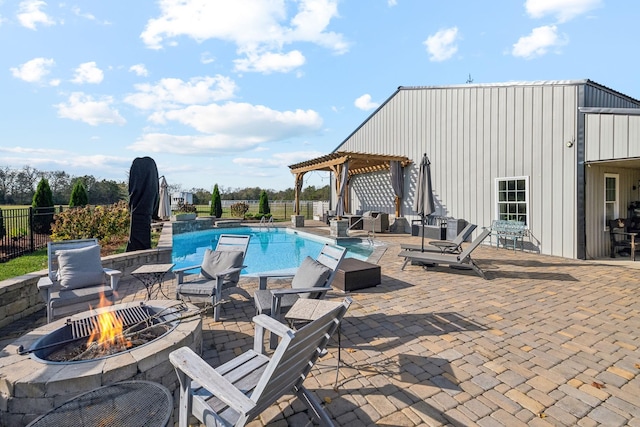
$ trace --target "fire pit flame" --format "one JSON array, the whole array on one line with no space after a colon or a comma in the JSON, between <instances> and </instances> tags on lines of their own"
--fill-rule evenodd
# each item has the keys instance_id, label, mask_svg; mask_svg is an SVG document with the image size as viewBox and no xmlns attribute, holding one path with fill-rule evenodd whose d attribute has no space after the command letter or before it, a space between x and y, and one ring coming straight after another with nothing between
<instances>
[{"instance_id":1,"label":"fire pit flame","mask_svg":"<svg viewBox=\"0 0 640 427\"><path fill-rule=\"evenodd\" d=\"M88 349L94 342L98 345L102 346L107 352L114 347L119 350L129 348L132 346L131 340L123 334L124 321L116 315L116 311L107 311L96 316L93 324L93 328L86 344ZM98 308L107 307L111 305L109 301L101 294ZM95 310L91 307L91 313L94 314Z\"/></svg>"}]
</instances>

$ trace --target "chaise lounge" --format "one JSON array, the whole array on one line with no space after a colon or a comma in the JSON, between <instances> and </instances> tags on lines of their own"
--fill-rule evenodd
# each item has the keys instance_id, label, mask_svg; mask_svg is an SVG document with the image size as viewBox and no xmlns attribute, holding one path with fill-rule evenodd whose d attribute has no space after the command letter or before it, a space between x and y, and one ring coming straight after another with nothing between
<instances>
[{"instance_id":1,"label":"chaise lounge","mask_svg":"<svg viewBox=\"0 0 640 427\"><path fill-rule=\"evenodd\" d=\"M482 279L487 279L483 272L471 258L471 254L491 233L490 229L485 229L461 254L446 254L427 252L410 251L406 250L400 252L398 256L406 258L402 267L402 271L410 260L424 264L445 264L453 267L472 268Z\"/></svg>"}]
</instances>

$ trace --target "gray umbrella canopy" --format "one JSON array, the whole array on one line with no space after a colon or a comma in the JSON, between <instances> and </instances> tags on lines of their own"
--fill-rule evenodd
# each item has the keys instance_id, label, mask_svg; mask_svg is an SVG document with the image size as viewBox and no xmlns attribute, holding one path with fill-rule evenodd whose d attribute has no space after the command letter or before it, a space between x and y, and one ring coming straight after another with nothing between
<instances>
[{"instance_id":1,"label":"gray umbrella canopy","mask_svg":"<svg viewBox=\"0 0 640 427\"><path fill-rule=\"evenodd\" d=\"M159 202L158 217L162 219L166 219L170 217L171 211L170 198L168 192L168 185L164 176L160 179Z\"/></svg>"},{"instance_id":2,"label":"gray umbrella canopy","mask_svg":"<svg viewBox=\"0 0 640 427\"><path fill-rule=\"evenodd\" d=\"M419 168L417 187L417 192L414 201L414 210L421 216L422 222L422 250L424 250L424 218L429 215L435 212L435 206L432 188L431 173L430 162L428 157L425 152Z\"/></svg>"}]
</instances>

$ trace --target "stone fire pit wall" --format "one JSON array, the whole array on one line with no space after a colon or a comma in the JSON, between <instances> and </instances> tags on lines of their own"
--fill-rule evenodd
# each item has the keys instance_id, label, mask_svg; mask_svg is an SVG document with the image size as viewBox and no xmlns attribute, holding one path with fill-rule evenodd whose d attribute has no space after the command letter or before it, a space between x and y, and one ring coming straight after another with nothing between
<instances>
[{"instance_id":1,"label":"stone fire pit wall","mask_svg":"<svg viewBox=\"0 0 640 427\"><path fill-rule=\"evenodd\" d=\"M176 416L179 399L179 383L172 365L169 360L169 352L186 345L198 353L202 352L202 320L200 314L181 321L173 330L163 336L145 345L106 358L74 363L45 363L34 359L29 355L18 355L19 346L28 349L42 336L63 326L67 319L60 319L28 333L0 351L0 426L13 426L26 425L34 419L79 394L105 385L125 380L146 380L162 384L170 390L174 397L174 417ZM153 300L147 302L151 307L170 307L177 303L173 300ZM198 308L188 303L188 310L183 316L198 312ZM113 306L119 308L139 304L137 301ZM77 314L71 318L82 317L87 312Z\"/></svg>"}]
</instances>

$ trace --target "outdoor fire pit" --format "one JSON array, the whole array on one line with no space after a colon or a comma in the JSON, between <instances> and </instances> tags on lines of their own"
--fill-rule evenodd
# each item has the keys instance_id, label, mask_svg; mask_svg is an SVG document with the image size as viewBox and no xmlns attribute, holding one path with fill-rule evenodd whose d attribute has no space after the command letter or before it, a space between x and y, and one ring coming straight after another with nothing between
<instances>
[{"instance_id":1,"label":"outdoor fire pit","mask_svg":"<svg viewBox=\"0 0 640 427\"><path fill-rule=\"evenodd\" d=\"M178 381L168 357L170 352L182 346L188 346L197 352L201 352L202 336L202 323L197 307L174 300L155 300L151 301L120 304L78 314L66 319L62 319L32 331L0 351L0 425L23 425L79 394L106 385L125 380L145 380L161 383L173 393L178 387ZM107 313L122 321L123 335L131 341L115 349L105 350L99 345L87 343L98 322L105 322L101 313Z\"/></svg>"}]
</instances>

